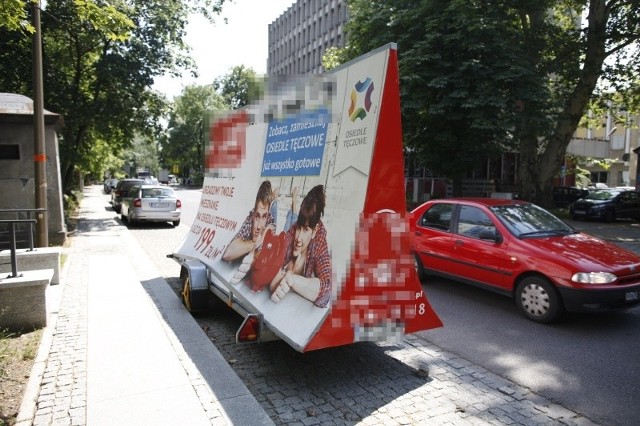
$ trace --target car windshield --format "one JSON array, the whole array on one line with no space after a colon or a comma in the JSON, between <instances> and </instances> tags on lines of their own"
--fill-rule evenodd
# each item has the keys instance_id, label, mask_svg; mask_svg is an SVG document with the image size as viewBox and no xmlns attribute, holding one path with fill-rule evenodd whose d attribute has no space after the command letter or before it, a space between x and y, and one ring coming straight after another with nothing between
<instances>
[{"instance_id":1,"label":"car windshield","mask_svg":"<svg viewBox=\"0 0 640 426\"><path fill-rule=\"evenodd\" d=\"M598 191L593 191L584 197L585 199L598 200L607 200L611 199L620 193L620 191L604 190L596 190Z\"/></svg>"},{"instance_id":2,"label":"car windshield","mask_svg":"<svg viewBox=\"0 0 640 426\"><path fill-rule=\"evenodd\" d=\"M576 233L577 231L549 212L533 204L510 204L491 207L491 209L498 218L509 230L514 235L519 238L524 237L547 237L551 235L566 235Z\"/></svg>"}]
</instances>

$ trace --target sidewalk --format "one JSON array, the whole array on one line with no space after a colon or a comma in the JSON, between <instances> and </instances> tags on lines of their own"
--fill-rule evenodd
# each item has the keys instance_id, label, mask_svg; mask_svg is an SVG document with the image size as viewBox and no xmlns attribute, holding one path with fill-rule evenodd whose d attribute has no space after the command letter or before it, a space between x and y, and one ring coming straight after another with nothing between
<instances>
[{"instance_id":1,"label":"sidewalk","mask_svg":"<svg viewBox=\"0 0 640 426\"><path fill-rule=\"evenodd\" d=\"M64 262L60 284L47 289L48 322L17 420L17 425L208 425L241 424L262 425L273 424L265 412L181 303L164 279L153 270L151 261L128 231L113 218L113 213L105 208L99 185L85 188L76 235L70 238L70 245L63 250Z\"/></svg>"}]
</instances>

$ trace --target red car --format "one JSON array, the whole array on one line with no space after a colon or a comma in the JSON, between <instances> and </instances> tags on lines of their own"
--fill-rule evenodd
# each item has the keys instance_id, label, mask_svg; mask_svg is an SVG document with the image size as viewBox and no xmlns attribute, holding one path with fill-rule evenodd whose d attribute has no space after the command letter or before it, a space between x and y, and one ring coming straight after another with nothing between
<instances>
[{"instance_id":1,"label":"red car","mask_svg":"<svg viewBox=\"0 0 640 426\"><path fill-rule=\"evenodd\" d=\"M525 316L536 322L549 323L557 320L566 311L598 311L631 307L640 304L640 256L620 247L576 230L549 212L531 203L515 200L479 198L430 200L412 211L412 231L415 235L416 268L422 281L428 273L479 286L515 298L516 304Z\"/></svg>"}]
</instances>

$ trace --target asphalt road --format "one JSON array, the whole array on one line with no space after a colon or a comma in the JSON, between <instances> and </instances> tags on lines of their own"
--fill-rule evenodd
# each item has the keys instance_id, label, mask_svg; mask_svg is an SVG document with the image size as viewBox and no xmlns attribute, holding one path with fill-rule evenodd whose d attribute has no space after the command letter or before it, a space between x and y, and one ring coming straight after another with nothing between
<instances>
[{"instance_id":1,"label":"asphalt road","mask_svg":"<svg viewBox=\"0 0 640 426\"><path fill-rule=\"evenodd\" d=\"M607 425L628 425L637 424L640 414L638 395L640 384L640 306L627 311L599 314L569 314L558 324L544 325L531 322L518 313L514 302L510 299L451 281L429 278L424 284L426 295L445 324L443 328L420 333L425 340L465 358L590 418ZM640 254L640 223L627 221L612 223L566 221L577 229L619 244Z\"/></svg>"}]
</instances>

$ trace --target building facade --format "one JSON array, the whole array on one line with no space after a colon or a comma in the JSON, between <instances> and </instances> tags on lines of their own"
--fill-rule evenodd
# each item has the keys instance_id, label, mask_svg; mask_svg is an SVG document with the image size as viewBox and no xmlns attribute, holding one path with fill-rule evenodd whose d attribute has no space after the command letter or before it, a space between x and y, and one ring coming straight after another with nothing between
<instances>
[{"instance_id":1,"label":"building facade","mask_svg":"<svg viewBox=\"0 0 640 426\"><path fill-rule=\"evenodd\" d=\"M590 179L592 183L603 183L610 187L623 186L637 187L640 183L636 178L638 163L638 156L633 151L640 146L640 135L637 124L640 117L612 106L604 117L591 117L591 121L599 124L592 128L584 127L578 128L567 149L566 153L590 158L594 160L585 166L590 173Z\"/></svg>"},{"instance_id":2,"label":"building facade","mask_svg":"<svg viewBox=\"0 0 640 426\"><path fill-rule=\"evenodd\" d=\"M322 56L328 47L344 47L346 40L344 32L344 25L348 19L347 4L346 0L298 0L268 26L268 50L267 75L282 74L318 74L324 72L322 65Z\"/></svg>"}]
</instances>

